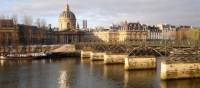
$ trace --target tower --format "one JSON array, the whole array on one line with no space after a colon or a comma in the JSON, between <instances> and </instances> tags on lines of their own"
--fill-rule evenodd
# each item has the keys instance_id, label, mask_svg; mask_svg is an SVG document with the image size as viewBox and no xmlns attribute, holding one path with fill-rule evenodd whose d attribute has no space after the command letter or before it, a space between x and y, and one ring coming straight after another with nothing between
<instances>
[{"instance_id":1,"label":"tower","mask_svg":"<svg viewBox=\"0 0 200 88\"><path fill-rule=\"evenodd\" d=\"M77 30L81 29L80 28L78 22L77 25Z\"/></svg>"},{"instance_id":2,"label":"tower","mask_svg":"<svg viewBox=\"0 0 200 88\"><path fill-rule=\"evenodd\" d=\"M87 20L83 20L83 29L87 29Z\"/></svg>"}]
</instances>

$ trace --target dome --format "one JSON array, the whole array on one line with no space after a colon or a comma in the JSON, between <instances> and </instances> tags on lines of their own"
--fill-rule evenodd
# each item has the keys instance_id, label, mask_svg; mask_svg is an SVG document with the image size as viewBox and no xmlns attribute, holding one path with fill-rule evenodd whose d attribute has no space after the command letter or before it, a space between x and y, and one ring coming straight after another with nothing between
<instances>
[{"instance_id":1,"label":"dome","mask_svg":"<svg viewBox=\"0 0 200 88\"><path fill-rule=\"evenodd\" d=\"M71 11L70 10L68 3L65 7L64 11L60 14L60 17L67 18L71 20L75 20L76 19L75 14Z\"/></svg>"},{"instance_id":2,"label":"dome","mask_svg":"<svg viewBox=\"0 0 200 88\"><path fill-rule=\"evenodd\" d=\"M59 25L59 31L74 30L76 29L76 17L74 13L69 9L69 5L67 4L64 9L64 12L63 10L59 16L59 21L58 19Z\"/></svg>"},{"instance_id":3,"label":"dome","mask_svg":"<svg viewBox=\"0 0 200 88\"><path fill-rule=\"evenodd\" d=\"M75 14L73 12L69 11L63 11L60 15L60 17L67 18L71 20L75 20L76 18Z\"/></svg>"}]
</instances>

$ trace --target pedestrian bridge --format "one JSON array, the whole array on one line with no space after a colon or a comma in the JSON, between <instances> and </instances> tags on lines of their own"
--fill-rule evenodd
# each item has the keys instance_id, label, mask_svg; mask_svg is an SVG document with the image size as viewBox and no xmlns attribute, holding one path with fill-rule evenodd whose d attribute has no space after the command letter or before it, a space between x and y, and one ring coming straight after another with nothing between
<instances>
[{"instance_id":1,"label":"pedestrian bridge","mask_svg":"<svg viewBox=\"0 0 200 88\"><path fill-rule=\"evenodd\" d=\"M80 44L76 44L76 49L79 50L89 51L98 52L105 52L109 54L109 53L122 54L127 54L131 56L134 55L149 55L160 56L169 55L171 53L176 54L180 53L179 54L189 53L188 54L192 53L191 54L195 52L197 55L200 50L200 48L196 47L194 47L187 45L170 44L154 43L78 43ZM178 52L178 53L175 52L179 51Z\"/></svg>"},{"instance_id":2,"label":"pedestrian bridge","mask_svg":"<svg viewBox=\"0 0 200 88\"><path fill-rule=\"evenodd\" d=\"M193 53L199 54L200 52L200 48L198 47L193 47L189 45L179 44L170 44L172 43L167 44L161 43L143 42L124 43L110 43L90 42L86 42L88 43L83 43L65 44L47 45L33 45L27 46L9 47L0 47L0 52L3 53L25 53L29 52L34 53L40 52L51 53L57 53L62 52L62 53L78 51L84 50L85 51L102 52L106 53L127 54L131 56L134 55L148 55L161 56L168 55L171 53L176 54Z\"/></svg>"}]
</instances>

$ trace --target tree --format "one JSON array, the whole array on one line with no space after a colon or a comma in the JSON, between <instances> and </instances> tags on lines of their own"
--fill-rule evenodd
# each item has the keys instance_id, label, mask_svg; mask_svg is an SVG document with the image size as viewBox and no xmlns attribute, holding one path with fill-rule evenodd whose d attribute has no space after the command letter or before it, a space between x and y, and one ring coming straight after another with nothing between
<instances>
[{"instance_id":1,"label":"tree","mask_svg":"<svg viewBox=\"0 0 200 88\"><path fill-rule=\"evenodd\" d=\"M45 28L46 26L46 21L47 20L43 19L41 21L41 27Z\"/></svg>"},{"instance_id":2,"label":"tree","mask_svg":"<svg viewBox=\"0 0 200 88\"><path fill-rule=\"evenodd\" d=\"M35 23L38 28L42 27L41 26L41 19L39 18L37 18Z\"/></svg>"},{"instance_id":3,"label":"tree","mask_svg":"<svg viewBox=\"0 0 200 88\"><path fill-rule=\"evenodd\" d=\"M200 31L199 33L200 30L198 29L190 29L187 33L187 37L189 40L198 41L199 39Z\"/></svg>"},{"instance_id":4,"label":"tree","mask_svg":"<svg viewBox=\"0 0 200 88\"><path fill-rule=\"evenodd\" d=\"M18 23L18 16L14 14L11 18L12 18L15 25L19 24Z\"/></svg>"},{"instance_id":5,"label":"tree","mask_svg":"<svg viewBox=\"0 0 200 88\"><path fill-rule=\"evenodd\" d=\"M30 16L24 16L24 18L22 20L23 24L28 25L32 25L33 21L32 17Z\"/></svg>"},{"instance_id":6,"label":"tree","mask_svg":"<svg viewBox=\"0 0 200 88\"><path fill-rule=\"evenodd\" d=\"M35 23L38 28L42 28L40 27L45 28L46 26L46 20L38 18L37 18Z\"/></svg>"},{"instance_id":7,"label":"tree","mask_svg":"<svg viewBox=\"0 0 200 88\"><path fill-rule=\"evenodd\" d=\"M5 15L1 14L0 15L0 19L5 19L6 18Z\"/></svg>"}]
</instances>

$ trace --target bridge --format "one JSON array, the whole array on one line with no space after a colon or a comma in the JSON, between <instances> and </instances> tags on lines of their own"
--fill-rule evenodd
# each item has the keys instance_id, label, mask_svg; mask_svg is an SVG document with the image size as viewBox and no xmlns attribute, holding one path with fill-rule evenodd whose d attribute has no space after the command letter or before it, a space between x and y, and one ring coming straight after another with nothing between
<instances>
[{"instance_id":1,"label":"bridge","mask_svg":"<svg viewBox=\"0 0 200 88\"><path fill-rule=\"evenodd\" d=\"M194 45L190 43L189 42L184 44L185 43L164 42L146 42L148 41L143 42L139 41L141 42L117 43L103 43L99 42L91 43L79 43L75 44L77 50L82 50L84 51L80 54L84 61L84 58L88 58L92 61L103 61L103 63L107 65L112 64L124 64L125 71L126 70L134 70L141 69L139 70L152 69L156 69L157 67L157 61L159 56L163 57L164 55L165 59L162 59L161 64L161 69L160 74L161 72L160 78L164 80L169 79L193 78L195 78L200 77L199 72L200 74L200 49L199 45Z\"/></svg>"},{"instance_id":2,"label":"bridge","mask_svg":"<svg viewBox=\"0 0 200 88\"><path fill-rule=\"evenodd\" d=\"M13 46L4 47L0 47L0 52L3 53L25 53L29 52L34 53L41 52L50 53L54 53L63 52L61 53L78 51L84 50L85 51L102 52L120 54L127 54L131 56L134 55L146 55L163 56L167 56L171 53L173 54L177 53L182 54L186 53L191 54L195 54L193 53L199 54L200 48L200 46L196 45L186 42L181 42L183 43L171 41L134 41L132 42L122 42L114 43L96 42L81 42L70 44L65 44L47 45L30 45L13 47Z\"/></svg>"},{"instance_id":3,"label":"bridge","mask_svg":"<svg viewBox=\"0 0 200 88\"><path fill-rule=\"evenodd\" d=\"M45 53L50 51L53 50L54 50L62 46L63 45L26 45L22 46L14 46L16 47L12 46L4 47L0 47L0 53L6 53L4 54L9 53L34 53L45 52Z\"/></svg>"},{"instance_id":4,"label":"bridge","mask_svg":"<svg viewBox=\"0 0 200 88\"><path fill-rule=\"evenodd\" d=\"M183 54L186 53L191 54L195 52L196 52L197 55L200 50L200 47L196 45L191 45L191 43L176 43L172 41L138 41L133 41L135 42L117 43L106 43L98 42L76 43L75 45L77 50L91 51L96 52L116 53L120 54L127 54L131 56L134 55L151 55L149 54L156 56L167 56L171 53L174 54L178 51L179 54Z\"/></svg>"},{"instance_id":5,"label":"bridge","mask_svg":"<svg viewBox=\"0 0 200 88\"><path fill-rule=\"evenodd\" d=\"M46 45L34 45L26 46L10 47L12 46L6 47L1 47L0 50L1 53L27 53L42 52L50 54L50 58L52 58L56 57L60 58L60 56L69 56L65 54L69 54L73 56L74 52L76 54L82 55L81 56L81 60L85 60L83 58L88 58L92 61L103 61L103 63L107 65L110 64L124 64L125 70L146 69L156 69L157 67L156 63L157 61L157 57L167 57L161 63L161 79L172 79L183 78L200 77L199 72L200 74L200 48L198 44L194 45L190 43L180 43L169 41L158 41L154 42L150 41L133 41L135 42L116 43L94 42L81 42L72 44L68 44ZM195 74L196 75L191 75L191 74Z\"/></svg>"}]
</instances>

